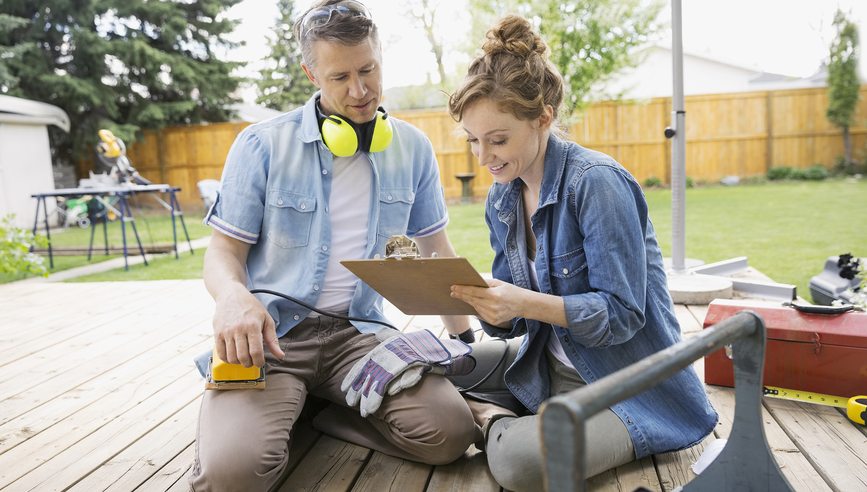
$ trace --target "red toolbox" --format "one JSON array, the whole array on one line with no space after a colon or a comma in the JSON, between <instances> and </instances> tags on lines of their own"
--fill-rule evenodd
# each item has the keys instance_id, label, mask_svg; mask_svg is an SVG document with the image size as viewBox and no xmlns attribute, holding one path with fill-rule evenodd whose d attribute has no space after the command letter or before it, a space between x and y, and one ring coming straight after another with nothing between
<instances>
[{"instance_id":1,"label":"red toolbox","mask_svg":"<svg viewBox=\"0 0 867 492\"><path fill-rule=\"evenodd\" d=\"M752 310L763 318L767 331L767 341L763 385L848 398L853 396L867 394L867 312L851 312L833 315L803 313L779 303L747 300L715 300L710 304L703 326L707 328L743 310ZM705 383L730 387L734 386L733 365L725 350L721 349L705 357Z\"/></svg>"}]
</instances>

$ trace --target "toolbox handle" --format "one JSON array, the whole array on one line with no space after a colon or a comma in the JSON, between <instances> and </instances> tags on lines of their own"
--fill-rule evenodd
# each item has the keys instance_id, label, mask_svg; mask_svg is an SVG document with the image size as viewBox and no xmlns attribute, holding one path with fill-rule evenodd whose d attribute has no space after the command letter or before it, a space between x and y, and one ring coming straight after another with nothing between
<instances>
[{"instance_id":1,"label":"toolbox handle","mask_svg":"<svg viewBox=\"0 0 867 492\"><path fill-rule=\"evenodd\" d=\"M782 302L782 306L791 307L800 312L811 314L832 315L842 314L851 311L855 311L855 306L850 304L841 306L830 306L804 305L796 304L790 301Z\"/></svg>"}]
</instances>

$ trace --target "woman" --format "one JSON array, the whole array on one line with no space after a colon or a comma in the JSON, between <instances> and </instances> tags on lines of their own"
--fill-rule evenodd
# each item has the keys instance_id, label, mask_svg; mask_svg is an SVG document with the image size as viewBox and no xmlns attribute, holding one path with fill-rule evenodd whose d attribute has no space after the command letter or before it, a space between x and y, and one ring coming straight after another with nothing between
<instances>
[{"instance_id":1,"label":"woman","mask_svg":"<svg viewBox=\"0 0 867 492\"><path fill-rule=\"evenodd\" d=\"M508 388L534 415L545 399L595 381L680 341L680 331L668 290L662 258L642 190L634 178L610 157L564 140L557 118L565 98L562 77L547 57L548 47L525 18L511 15L497 21L487 33L481 54L471 63L468 73L448 103L451 116L462 125L474 154L495 178L486 201L486 218L495 255L489 289L453 285L451 295L475 306L487 334L501 338L524 337L517 358L504 374ZM694 370L689 368L655 387L588 420L588 477L651 454L687 448L700 442L715 428L717 417ZM505 490L541 490L543 473L538 415L516 417L505 411L481 422L485 431L485 448L492 473ZM498 412L473 410L478 415Z\"/></svg>"}]
</instances>

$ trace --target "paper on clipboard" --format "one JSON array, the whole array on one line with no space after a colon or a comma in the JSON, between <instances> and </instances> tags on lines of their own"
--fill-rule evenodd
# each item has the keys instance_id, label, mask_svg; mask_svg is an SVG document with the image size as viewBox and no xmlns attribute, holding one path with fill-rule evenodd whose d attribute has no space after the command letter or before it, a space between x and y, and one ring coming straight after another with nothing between
<instances>
[{"instance_id":1,"label":"paper on clipboard","mask_svg":"<svg viewBox=\"0 0 867 492\"><path fill-rule=\"evenodd\" d=\"M473 267L466 258L455 257L418 258L354 260L340 261L344 266L386 299L407 315L478 315L472 306L450 295L452 285L469 285L483 287L488 287L487 283Z\"/></svg>"}]
</instances>

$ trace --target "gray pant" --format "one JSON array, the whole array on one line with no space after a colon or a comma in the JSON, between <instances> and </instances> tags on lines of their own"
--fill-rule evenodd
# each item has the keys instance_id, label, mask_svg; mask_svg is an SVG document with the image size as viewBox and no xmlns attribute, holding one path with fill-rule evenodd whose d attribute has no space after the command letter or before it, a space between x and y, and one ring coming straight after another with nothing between
<instances>
[{"instance_id":1,"label":"gray pant","mask_svg":"<svg viewBox=\"0 0 867 492\"><path fill-rule=\"evenodd\" d=\"M516 418L507 417L496 421L491 428L486 445L488 463L493 476L504 489L516 492L543 490L543 466L539 415L532 415ZM633 443L626 427L617 415L609 409L590 418L587 422L587 472L589 477L634 460L635 456ZM562 394L586 385L575 370L565 365L546 352L551 396ZM502 353L504 345L500 340L475 344L473 354L477 358L479 368L492 368ZM497 377L486 382L481 388L495 390L506 386L501 373L515 360L519 341L511 340L509 345L510 353L502 367L495 373ZM487 374L478 370L459 381L451 378L457 385L472 385L472 376L481 377L476 373Z\"/></svg>"},{"instance_id":2,"label":"gray pant","mask_svg":"<svg viewBox=\"0 0 867 492\"><path fill-rule=\"evenodd\" d=\"M313 421L315 427L337 437L396 457L434 464L448 463L460 457L470 445L481 437L481 432L464 400L446 378L427 374L416 386L384 399L379 409L363 420L356 409L346 408L345 395L340 389L342 381L353 365L379 343L373 335L362 335L348 322L328 317L306 319L279 340L286 357L279 361L266 350L266 389L259 390L206 391L201 406L195 456L190 482L193 490L263 491L275 484L286 466L293 427L309 394L334 402Z\"/></svg>"}]
</instances>

